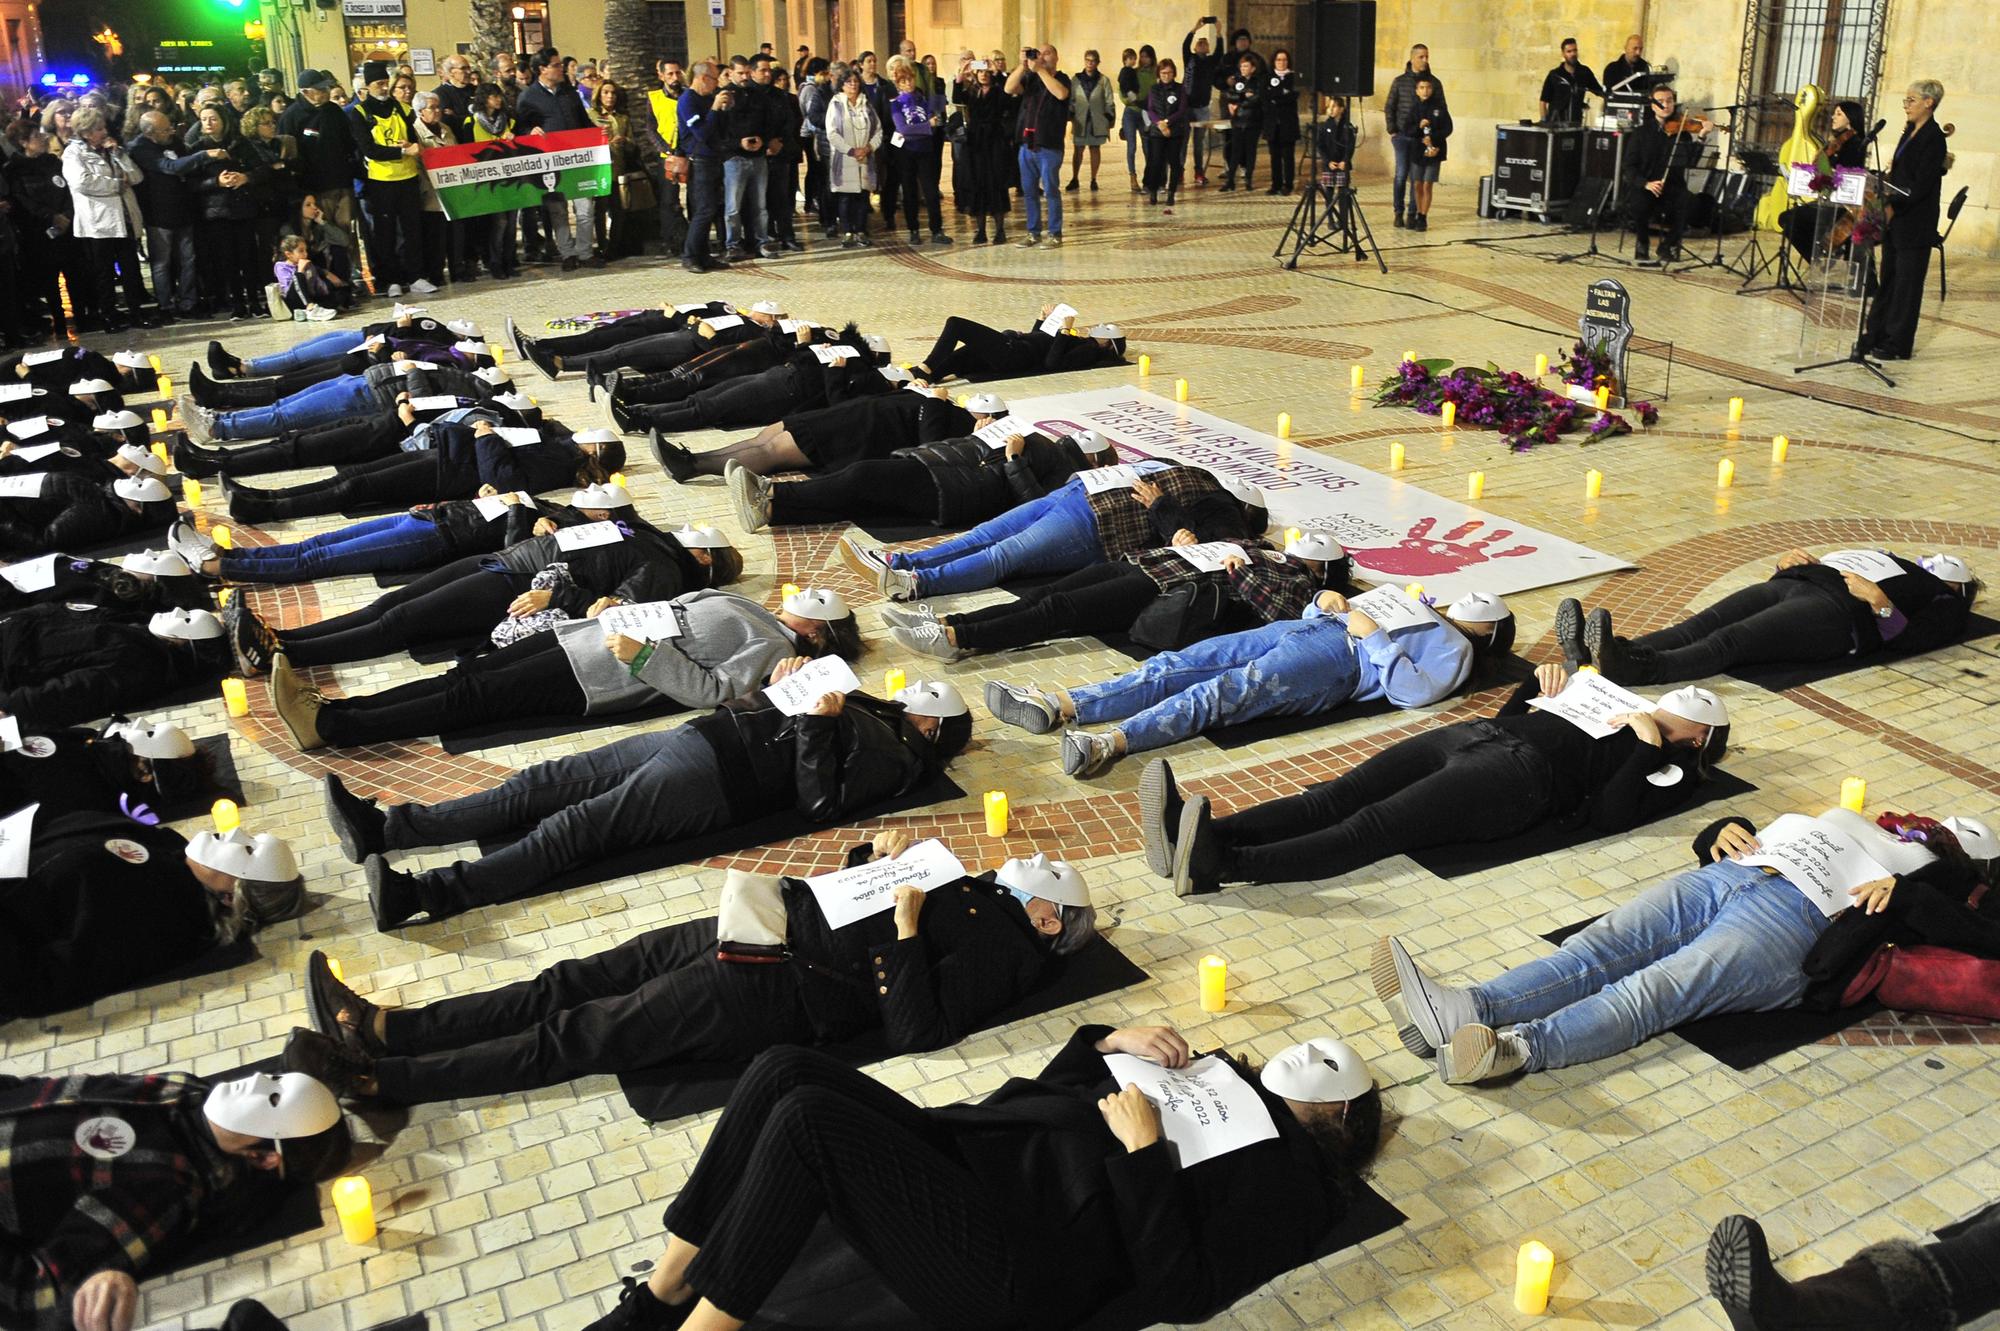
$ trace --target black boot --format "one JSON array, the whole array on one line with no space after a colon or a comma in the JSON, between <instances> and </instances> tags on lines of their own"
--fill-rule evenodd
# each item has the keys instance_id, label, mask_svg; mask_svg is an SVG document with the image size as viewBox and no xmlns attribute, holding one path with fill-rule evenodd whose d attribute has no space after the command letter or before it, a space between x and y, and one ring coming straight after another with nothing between
<instances>
[{"instance_id":1,"label":"black boot","mask_svg":"<svg viewBox=\"0 0 2000 1331\"><path fill-rule=\"evenodd\" d=\"M228 450L213 450L219 474L229 477L257 474L299 468L310 464L301 459L296 433L288 432L266 443Z\"/></svg>"},{"instance_id":2,"label":"black boot","mask_svg":"<svg viewBox=\"0 0 2000 1331\"><path fill-rule=\"evenodd\" d=\"M665 439L657 428L649 431L649 440L653 453L677 483L685 483L693 479L698 473L696 462L691 450Z\"/></svg>"},{"instance_id":3,"label":"black boot","mask_svg":"<svg viewBox=\"0 0 2000 1331\"><path fill-rule=\"evenodd\" d=\"M1735 1331L1949 1331L1957 1325L1949 1288L1940 1265L1923 1247L1904 1241L1890 1241L1865 1248L1836 1270L1796 1282L1787 1281L1772 1267L1764 1234L1753 1219L1730 1215L1711 1234L1705 1267L1710 1292L1722 1305Z\"/></svg>"},{"instance_id":4,"label":"black boot","mask_svg":"<svg viewBox=\"0 0 2000 1331\"><path fill-rule=\"evenodd\" d=\"M230 409L272 405L282 394L274 393L270 380L210 380L205 377L197 379L191 377L189 386L190 394L199 405L222 409ZM200 367L196 365L190 368L191 376L201 375Z\"/></svg>"},{"instance_id":5,"label":"black boot","mask_svg":"<svg viewBox=\"0 0 2000 1331\"><path fill-rule=\"evenodd\" d=\"M207 345L206 358L211 375L215 379L238 377L243 373L243 366L241 360L229 354L218 340L211 340Z\"/></svg>"},{"instance_id":6,"label":"black boot","mask_svg":"<svg viewBox=\"0 0 2000 1331\"><path fill-rule=\"evenodd\" d=\"M205 448L188 440L184 432L177 432L169 448L175 468L185 476L203 480L210 479L219 474L226 450Z\"/></svg>"},{"instance_id":7,"label":"black boot","mask_svg":"<svg viewBox=\"0 0 2000 1331\"><path fill-rule=\"evenodd\" d=\"M296 502L282 492L234 486L227 491L230 514L235 520L251 523L287 519L298 515Z\"/></svg>"}]
</instances>

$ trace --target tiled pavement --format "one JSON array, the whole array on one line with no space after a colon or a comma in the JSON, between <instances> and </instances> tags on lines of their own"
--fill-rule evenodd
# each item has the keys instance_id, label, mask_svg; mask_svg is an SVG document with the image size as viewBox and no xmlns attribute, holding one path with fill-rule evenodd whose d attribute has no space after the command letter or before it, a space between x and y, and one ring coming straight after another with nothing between
<instances>
[{"instance_id":1,"label":"tiled pavement","mask_svg":"<svg viewBox=\"0 0 2000 1331\"><path fill-rule=\"evenodd\" d=\"M695 296L776 297L809 318L856 317L912 360L949 312L1020 325L1048 298L1124 323L1158 374L1189 378L1202 408L1255 425L1290 411L1299 444L1379 467L1392 439L1408 445L1408 480L1449 494L1482 467L1488 508L1633 560L1636 572L1518 597L1526 652L1542 656L1554 600L1573 589L1641 626L1759 577L1777 549L1867 542L1963 550L1986 572L2000 565L1993 446L2000 422L1983 387L2000 266L1955 259L1952 301L1933 316L1893 392L1851 369L1792 375L1798 316L1782 297L1736 298L1718 277L1553 267L1528 255L1568 245L1508 224L1446 220L1421 237L1388 230L1390 275L1334 257L1286 274L1266 258L1288 213L1276 200L1200 198L1167 220L1110 191L1074 209L1061 252L970 248L817 253L692 284L676 267L630 262L603 273L473 286L431 303L486 326ZM1237 1329L1520 1326L1506 1298L1517 1244L1537 1236L1559 1255L1552 1325L1719 1327L1701 1292L1700 1250L1710 1224L1735 1209L1763 1215L1790 1271L1819 1271L1867 1240L1922 1233L2000 1194L1990 1117L2000 1080L1980 1050L1996 1030L1893 1015L1739 1075L1669 1036L1611 1061L1465 1092L1444 1087L1396 1046L1367 990L1364 955L1374 935L1399 931L1446 975L1483 976L1539 951L1538 934L1612 905L1683 860L1699 816L1447 884L1400 858L1334 881L1253 888L1181 903L1144 872L1131 825L1137 763L1084 786L1060 777L1054 746L981 718L955 777L974 799L896 819L985 864L1033 845L1084 860L1120 944L1156 978L1086 1008L1093 1020L1175 1022L1201 1043L1272 1051L1331 1025L1378 1059L1394 1121L1374 1182L1411 1216L1405 1228L1273 1283L1211 1324ZM706 1137L713 1116L648 1128L603 1077L531 1093L427 1107L375 1123L387 1145L367 1168L384 1218L380 1243L355 1249L333 1227L146 1286L144 1326L212 1327L229 1300L256 1294L304 1331L356 1328L422 1308L445 1328L575 1328L595 1316L621 1274L656 1253L659 1215ZM327 946L371 995L408 1003L502 982L703 909L717 874L701 865L637 876L386 936L371 931L360 878L320 824L316 776L329 769L400 798L434 798L494 783L513 766L603 742L624 729L453 758L426 741L309 757L293 753L255 686L253 715L234 726L248 825L292 834L319 901L311 916L266 933L259 962L220 977L160 986L5 1031L5 1072L188 1067L211 1073L267 1053L304 1016L296 982L307 951ZM1742 810L1756 818L1830 803L1844 774L1868 777L1871 806L1991 814L1997 802L1994 641L1776 694L1718 680L1737 717L1732 766L1760 787ZM1658 428L1578 454L1573 443L1510 457L1489 437L1372 409L1346 392L1349 361L1379 381L1403 350L1517 366L1568 346L1584 283L1607 272L1628 281L1641 336L1674 342L1673 390ZM1412 715L1351 722L1229 753L1197 740L1169 755L1194 785L1232 806L1336 773L1400 735L1490 706L1491 694ZM976 1095L1035 1065L1080 1013L1064 1013L884 1066L884 1080L928 1103ZM752 594L813 580L874 601L832 557L835 529L802 529L746 542ZM1125 662L1085 640L951 667L957 681L1102 679ZM626 469L653 517L731 522L719 485L674 486L641 457ZM369 578L250 594L282 623L342 612L376 594ZM746 853L733 862L792 870L827 865L858 832L843 830ZM1213 950L1230 958L1235 1002L1216 1018L1194 1007L1193 959ZM380 689L421 669L398 659L325 672L346 693ZM530 390L572 423L600 423L578 384L528 376ZM1005 844L984 837L976 796L1005 788L1016 814ZM1001 385L1024 393L1134 382L1126 370ZM179 367L201 348L205 328L142 342ZM221 329L239 352L281 346L290 328ZM178 714L209 734L226 724L217 705ZM1713 490L1716 457L1738 460L1736 488ZM1769 465L1767 439L1781 431L1794 441L1787 464ZM863 677L913 663L875 648ZM1602 499L1582 501L1585 468L1606 472ZM321 519L271 528L283 540L335 524ZM1731 393L1749 402L1740 428L1723 416Z\"/></svg>"}]
</instances>

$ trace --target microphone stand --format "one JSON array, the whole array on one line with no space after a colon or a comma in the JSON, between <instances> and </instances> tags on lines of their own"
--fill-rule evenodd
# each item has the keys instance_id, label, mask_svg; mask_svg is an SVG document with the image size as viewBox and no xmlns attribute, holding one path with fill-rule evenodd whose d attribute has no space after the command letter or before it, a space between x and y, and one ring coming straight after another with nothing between
<instances>
[{"instance_id":1,"label":"microphone stand","mask_svg":"<svg viewBox=\"0 0 2000 1331\"><path fill-rule=\"evenodd\" d=\"M1889 387L1896 388L1896 383L1879 364L1866 354L1866 346L1869 310L1874 298L1874 247L1866 247L1864 261L1865 266L1861 288L1860 317L1854 344L1846 356L1827 361L1796 367L1793 373L1801 374L1818 369L1847 364L1859 365ZM1909 191L1893 184L1881 170L1879 135L1873 143L1875 159L1874 173L1884 195L1885 208L1890 201L1888 195L1908 196ZM1879 244L1888 244L1887 227Z\"/></svg>"},{"instance_id":2,"label":"microphone stand","mask_svg":"<svg viewBox=\"0 0 2000 1331\"><path fill-rule=\"evenodd\" d=\"M1718 147L1717 164L1712 170L1716 185L1712 196L1714 208L1711 227L1714 240L1714 252L1708 259L1693 258L1674 271L1681 274L1699 268L1716 268L1740 277L1746 275L1736 264L1724 258L1724 208L1730 182L1729 164L1732 154L1730 145L1734 142L1733 115L1741 108L1735 105L1703 108L1708 113L1731 112L1731 122L1727 125L1716 124L1715 128L1726 137L1726 144Z\"/></svg>"}]
</instances>

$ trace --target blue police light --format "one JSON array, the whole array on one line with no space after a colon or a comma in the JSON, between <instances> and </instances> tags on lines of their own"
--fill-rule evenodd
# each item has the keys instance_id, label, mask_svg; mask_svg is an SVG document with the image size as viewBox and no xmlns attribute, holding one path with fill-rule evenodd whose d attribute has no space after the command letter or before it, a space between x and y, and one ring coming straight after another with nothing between
<instances>
[{"instance_id":1,"label":"blue police light","mask_svg":"<svg viewBox=\"0 0 2000 1331\"><path fill-rule=\"evenodd\" d=\"M88 74L83 72L79 72L72 76L71 82L74 86L83 87L90 86L91 80Z\"/></svg>"},{"instance_id":2,"label":"blue police light","mask_svg":"<svg viewBox=\"0 0 2000 1331\"><path fill-rule=\"evenodd\" d=\"M58 80L57 75L52 72L44 74L40 80L43 86L54 86Z\"/></svg>"}]
</instances>

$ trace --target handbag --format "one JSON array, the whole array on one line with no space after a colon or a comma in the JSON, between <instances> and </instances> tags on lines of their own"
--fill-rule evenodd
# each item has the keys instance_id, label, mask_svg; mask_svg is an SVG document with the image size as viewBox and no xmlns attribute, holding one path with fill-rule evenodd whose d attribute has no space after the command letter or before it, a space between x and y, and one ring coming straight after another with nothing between
<instances>
[{"instance_id":1,"label":"handbag","mask_svg":"<svg viewBox=\"0 0 2000 1331\"><path fill-rule=\"evenodd\" d=\"M619 176L619 201L621 209L628 212L643 212L653 210L658 204L649 179L644 172L631 172Z\"/></svg>"},{"instance_id":2,"label":"handbag","mask_svg":"<svg viewBox=\"0 0 2000 1331\"><path fill-rule=\"evenodd\" d=\"M2000 1020L2000 961L1930 944L1917 944L1901 947L1887 943L1870 960L1871 967L1878 958L1884 958L1883 973L1873 995L1887 1007L1961 1019Z\"/></svg>"},{"instance_id":3,"label":"handbag","mask_svg":"<svg viewBox=\"0 0 2000 1331\"><path fill-rule=\"evenodd\" d=\"M781 879L775 876L753 874L733 868L727 872L719 898L717 916L718 927L717 960L753 964L781 963L788 959L788 917L782 893Z\"/></svg>"},{"instance_id":4,"label":"handbag","mask_svg":"<svg viewBox=\"0 0 2000 1331\"><path fill-rule=\"evenodd\" d=\"M1155 597L1135 619L1127 635L1135 642L1152 650L1173 650L1186 646L1206 634L1222 619L1228 597L1222 584L1203 579L1177 585Z\"/></svg>"}]
</instances>

